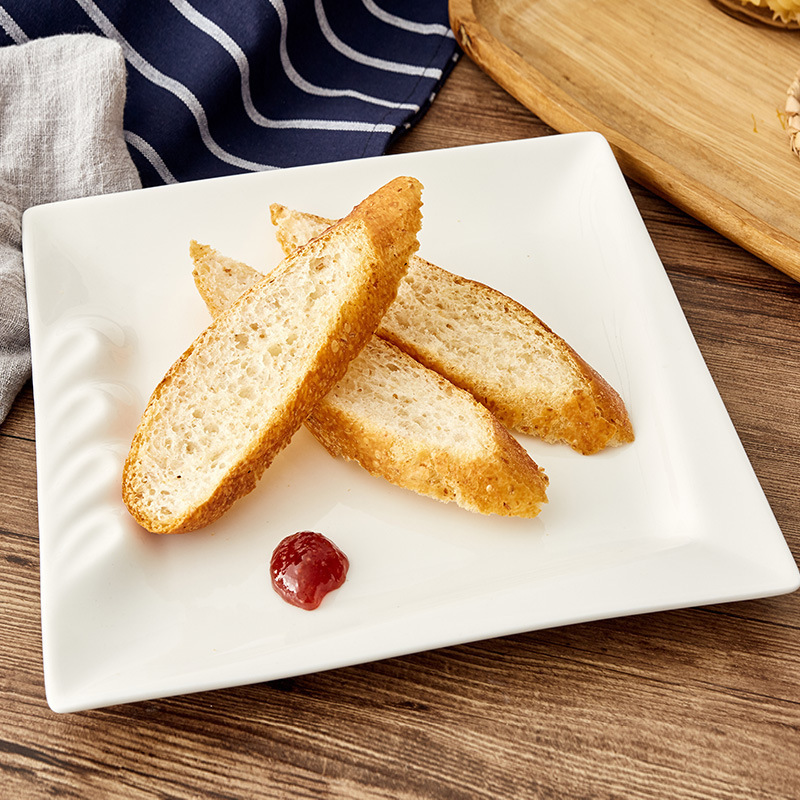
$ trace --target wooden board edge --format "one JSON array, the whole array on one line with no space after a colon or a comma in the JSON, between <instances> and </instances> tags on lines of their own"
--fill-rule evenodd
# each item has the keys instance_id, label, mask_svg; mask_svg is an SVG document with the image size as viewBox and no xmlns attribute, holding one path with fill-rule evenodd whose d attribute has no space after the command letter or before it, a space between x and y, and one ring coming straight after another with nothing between
<instances>
[{"instance_id":1,"label":"wooden board edge","mask_svg":"<svg viewBox=\"0 0 800 800\"><path fill-rule=\"evenodd\" d=\"M478 19L473 0L449 0L450 24L460 48L477 66L517 100L557 131L564 133L592 130L601 133L608 141L623 173L630 178L780 271L800 282L800 242L762 220L728 198L713 191L606 124L494 36Z\"/></svg>"}]
</instances>

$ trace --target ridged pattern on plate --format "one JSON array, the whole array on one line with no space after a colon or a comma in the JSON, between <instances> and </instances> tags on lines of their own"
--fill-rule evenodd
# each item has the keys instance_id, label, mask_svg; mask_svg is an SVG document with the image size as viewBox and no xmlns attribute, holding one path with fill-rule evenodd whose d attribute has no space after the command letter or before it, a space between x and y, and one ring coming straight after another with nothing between
<instances>
[{"instance_id":1,"label":"ridged pattern on plate","mask_svg":"<svg viewBox=\"0 0 800 800\"><path fill-rule=\"evenodd\" d=\"M128 444L123 433L134 426L139 403L135 392L122 380L133 335L111 320L101 317L76 316L63 321L38 354L34 379L41 378L36 399L48 413L37 415L37 440L39 444L39 489L46 502L40 502L40 523L55 526L60 533L43 552L43 569L58 569L62 583L92 571L98 559L106 558L130 523L121 512L120 493L120 476Z\"/></svg>"}]
</instances>

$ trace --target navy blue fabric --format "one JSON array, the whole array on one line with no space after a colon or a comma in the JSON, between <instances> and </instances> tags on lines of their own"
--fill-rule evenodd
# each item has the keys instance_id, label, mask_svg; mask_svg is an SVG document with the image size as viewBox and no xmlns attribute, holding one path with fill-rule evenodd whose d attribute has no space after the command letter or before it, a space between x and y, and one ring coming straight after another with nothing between
<instances>
[{"instance_id":1,"label":"navy blue fabric","mask_svg":"<svg viewBox=\"0 0 800 800\"><path fill-rule=\"evenodd\" d=\"M378 155L424 113L460 53L448 25L447 0L0 0L0 47L60 33L96 32L120 42L128 64L128 91L124 123L126 140L145 186L250 171Z\"/></svg>"}]
</instances>

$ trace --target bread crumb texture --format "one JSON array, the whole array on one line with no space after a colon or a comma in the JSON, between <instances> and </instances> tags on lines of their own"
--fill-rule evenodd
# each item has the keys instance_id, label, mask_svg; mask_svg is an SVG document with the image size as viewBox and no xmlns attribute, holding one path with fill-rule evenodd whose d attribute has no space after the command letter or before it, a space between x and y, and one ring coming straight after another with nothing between
<instances>
[{"instance_id":1,"label":"bread crumb texture","mask_svg":"<svg viewBox=\"0 0 800 800\"><path fill-rule=\"evenodd\" d=\"M545 499L546 476L495 421L491 413L468 394L383 339L373 336L335 387L318 402L305 424L331 453L357 462L372 474L413 491L483 513L535 516ZM205 299L210 310L230 302L236 292L264 278L248 265L228 259L204 260L195 267L199 290L213 293ZM503 454L517 468L509 470L502 459ZM500 450L501 460L495 460L495 451ZM487 476L487 466L495 473Z\"/></svg>"},{"instance_id":2,"label":"bread crumb texture","mask_svg":"<svg viewBox=\"0 0 800 800\"><path fill-rule=\"evenodd\" d=\"M486 285L456 275L413 255L397 296L376 332L471 394L488 408L509 428L554 443L565 443L582 454L593 454L607 447L634 441L634 432L625 405L618 393L559 336L523 305ZM271 209L277 239L286 253L303 242L305 237L320 235L333 221L274 204Z\"/></svg>"},{"instance_id":3,"label":"bread crumb texture","mask_svg":"<svg viewBox=\"0 0 800 800\"><path fill-rule=\"evenodd\" d=\"M488 286L453 274L415 257L396 297L377 332L471 393L510 428L553 442L565 442L581 453L589 454L633 439L633 432L624 405L615 391L567 343L524 306Z\"/></svg>"},{"instance_id":4,"label":"bread crumb texture","mask_svg":"<svg viewBox=\"0 0 800 800\"><path fill-rule=\"evenodd\" d=\"M546 499L547 476L488 410L468 394L386 341L374 336L333 390L315 407L307 421L308 427L332 454L356 461L370 473L418 493L480 513L536 517Z\"/></svg>"},{"instance_id":5,"label":"bread crumb texture","mask_svg":"<svg viewBox=\"0 0 800 800\"><path fill-rule=\"evenodd\" d=\"M379 190L333 228L284 260L273 272L253 285L214 320L177 361L152 394L132 443L123 474L123 499L134 517L147 529L156 532L182 532L200 527L219 517L235 500L252 489L264 470L286 444L319 399L342 377L348 365L368 340L394 296L415 247L420 221L420 183L401 177ZM190 248L197 270L204 260L220 262L222 257L207 246L195 244Z\"/></svg>"}]
</instances>

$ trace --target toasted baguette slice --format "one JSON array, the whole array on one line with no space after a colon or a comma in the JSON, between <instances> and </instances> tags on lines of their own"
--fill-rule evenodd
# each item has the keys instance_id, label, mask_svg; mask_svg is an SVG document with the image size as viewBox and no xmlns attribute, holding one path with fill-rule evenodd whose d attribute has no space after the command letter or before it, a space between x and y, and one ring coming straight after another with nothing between
<instances>
[{"instance_id":1,"label":"toasted baguette slice","mask_svg":"<svg viewBox=\"0 0 800 800\"><path fill-rule=\"evenodd\" d=\"M123 499L134 518L148 530L162 534L194 530L218 518L236 500L253 489L260 475L297 430L318 400L334 386L369 339L392 299L417 243L416 237L420 224L420 183L411 178L397 178L361 203L350 215L306 247L298 249L265 278L254 285L208 327L168 371L148 403L132 443L123 474ZM192 243L193 259L214 258L211 248Z\"/></svg>"},{"instance_id":2,"label":"toasted baguette slice","mask_svg":"<svg viewBox=\"0 0 800 800\"><path fill-rule=\"evenodd\" d=\"M406 489L480 513L534 517L546 501L547 476L488 410L468 394L382 338L373 336L333 389L318 402L304 423L331 454L355 461L371 473ZM218 254L213 258L198 258L194 271L196 285L212 315L219 315L241 292L264 276L247 265Z\"/></svg>"},{"instance_id":3,"label":"toasted baguette slice","mask_svg":"<svg viewBox=\"0 0 800 800\"><path fill-rule=\"evenodd\" d=\"M398 291L398 295L376 332L476 397L508 427L553 442L565 442L582 454L591 454L608 447L633 441L634 433L625 405L615 390L561 338L524 306L490 287L448 272L414 255L410 261L409 270ZM279 243L286 254L321 233L334 221L273 204L270 211Z\"/></svg>"}]
</instances>

